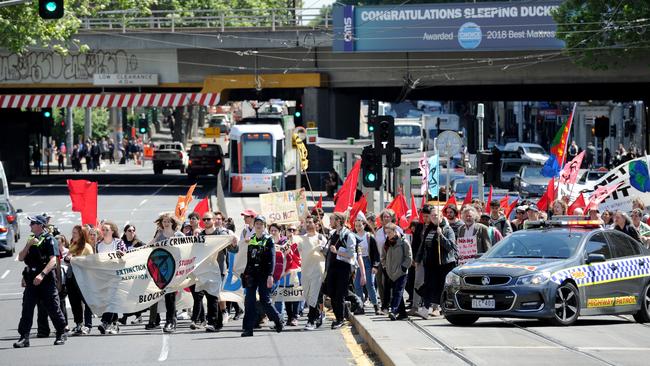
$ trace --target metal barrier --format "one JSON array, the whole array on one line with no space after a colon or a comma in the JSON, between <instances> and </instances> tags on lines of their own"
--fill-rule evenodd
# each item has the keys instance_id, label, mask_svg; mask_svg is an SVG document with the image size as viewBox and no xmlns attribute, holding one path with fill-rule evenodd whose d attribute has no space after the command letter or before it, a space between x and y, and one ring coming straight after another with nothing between
<instances>
[{"instance_id":1,"label":"metal barrier","mask_svg":"<svg viewBox=\"0 0 650 366\"><path fill-rule=\"evenodd\" d=\"M82 18L82 29L91 30L120 30L125 33L132 30L170 30L174 32L178 30L217 29L222 32L229 29L242 28L269 28L272 32L279 28L320 28L329 29L332 25L331 9L325 9L323 15L320 8L276 8L272 9L246 9L178 11L170 10L158 11L154 10L148 15L144 15L140 12L135 10L113 11L98 12L98 16L90 18Z\"/></svg>"}]
</instances>

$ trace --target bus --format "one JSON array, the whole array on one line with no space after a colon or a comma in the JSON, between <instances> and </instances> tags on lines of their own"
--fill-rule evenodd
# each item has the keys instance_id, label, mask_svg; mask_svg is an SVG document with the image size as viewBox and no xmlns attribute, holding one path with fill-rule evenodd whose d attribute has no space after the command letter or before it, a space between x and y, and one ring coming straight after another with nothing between
<instances>
[{"instance_id":1,"label":"bus","mask_svg":"<svg viewBox=\"0 0 650 366\"><path fill-rule=\"evenodd\" d=\"M267 118L261 119L244 119L231 128L229 136L230 143L229 150L230 165L228 181L231 193L261 193L278 192L284 190L285 184L284 163L285 137L282 125Z\"/></svg>"}]
</instances>

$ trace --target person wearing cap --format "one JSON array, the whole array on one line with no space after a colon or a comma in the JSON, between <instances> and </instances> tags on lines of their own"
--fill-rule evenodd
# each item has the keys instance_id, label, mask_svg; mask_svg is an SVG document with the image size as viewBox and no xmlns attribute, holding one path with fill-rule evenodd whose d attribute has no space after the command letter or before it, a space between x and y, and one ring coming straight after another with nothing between
<instances>
[{"instance_id":1,"label":"person wearing cap","mask_svg":"<svg viewBox=\"0 0 650 366\"><path fill-rule=\"evenodd\" d=\"M368 298L373 305L376 315L383 315L378 305L377 295L375 289L375 277L380 265L380 256L376 244L375 239L371 232L363 212L359 212L354 222L354 234L358 244L363 263L363 267L365 276L364 277L359 269L356 272L354 280L355 293L360 299L364 300L364 285L368 294Z\"/></svg>"},{"instance_id":2,"label":"person wearing cap","mask_svg":"<svg viewBox=\"0 0 650 366\"><path fill-rule=\"evenodd\" d=\"M527 217L527 221L536 221L540 219L539 212L539 210L536 204L532 204L527 207L526 211Z\"/></svg>"},{"instance_id":3,"label":"person wearing cap","mask_svg":"<svg viewBox=\"0 0 650 366\"><path fill-rule=\"evenodd\" d=\"M322 312L323 298L322 286L325 267L325 258L327 254L327 238L322 233L318 233L316 229L315 218L311 215L307 215L304 220L306 232L298 246L302 264L301 271L301 280L303 288L305 303L309 308L308 319L304 330L315 330L322 325L322 321L324 317L324 313Z\"/></svg>"},{"instance_id":4,"label":"person wearing cap","mask_svg":"<svg viewBox=\"0 0 650 366\"><path fill-rule=\"evenodd\" d=\"M45 338L49 337L50 332L50 328L48 318L48 314L47 310L43 304L40 301L37 305L37 338ZM58 258L60 256L59 249L59 244L57 238L60 233L59 229L55 225L51 224L51 217L48 213L44 212L40 215L46 219L46 223L45 230L49 232L52 236L52 238L55 248L55 254ZM30 237L33 237L33 233Z\"/></svg>"},{"instance_id":5,"label":"person wearing cap","mask_svg":"<svg viewBox=\"0 0 650 366\"><path fill-rule=\"evenodd\" d=\"M257 215L254 220L254 231L253 235L245 240L247 247L247 258L246 267L242 275L242 284L246 288L245 303L245 308L242 337L248 337L253 336L253 330L257 322L256 298L256 294L259 295L259 300L266 314L275 324L275 329L279 334L283 329L283 324L276 309L272 304L270 296L270 289L274 286L273 273L275 266L275 245L271 236L265 232L266 220L265 216Z\"/></svg>"},{"instance_id":6,"label":"person wearing cap","mask_svg":"<svg viewBox=\"0 0 650 366\"><path fill-rule=\"evenodd\" d=\"M29 217L31 230L35 237L28 239L25 247L19 252L18 260L25 262L26 267L22 274L25 285L22 304L22 312L18 328L20 339L13 344L14 348L30 347L29 336L33 320L34 308L38 302L42 302L53 322L56 332L56 339L53 345L64 345L66 340L65 327L65 319L61 311L57 289L53 271L56 265L56 257L53 237L45 228L48 220L44 217L40 215L33 217Z\"/></svg>"},{"instance_id":7,"label":"person wearing cap","mask_svg":"<svg viewBox=\"0 0 650 366\"><path fill-rule=\"evenodd\" d=\"M522 206L517 206L515 210L515 219L511 220L511 224L513 232L520 231L518 230L523 230L524 226L524 223L526 219L526 214L527 206L525 205L520 205Z\"/></svg>"}]
</instances>

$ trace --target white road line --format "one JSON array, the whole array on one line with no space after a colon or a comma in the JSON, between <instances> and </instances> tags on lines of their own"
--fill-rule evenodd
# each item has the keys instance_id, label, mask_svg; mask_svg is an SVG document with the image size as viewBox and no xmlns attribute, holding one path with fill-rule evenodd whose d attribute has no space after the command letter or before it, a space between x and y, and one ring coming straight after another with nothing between
<instances>
[{"instance_id":1,"label":"white road line","mask_svg":"<svg viewBox=\"0 0 650 366\"><path fill-rule=\"evenodd\" d=\"M0 293L0 296L11 296L20 295L23 293L19 292L17 293Z\"/></svg>"},{"instance_id":2,"label":"white road line","mask_svg":"<svg viewBox=\"0 0 650 366\"><path fill-rule=\"evenodd\" d=\"M163 339L162 343L161 350L158 360L159 362L163 362L167 359L169 352L170 348L170 344L169 339L170 341L170 335L168 334L163 334Z\"/></svg>"},{"instance_id":3,"label":"white road line","mask_svg":"<svg viewBox=\"0 0 650 366\"><path fill-rule=\"evenodd\" d=\"M17 201L26 197L34 194L40 191L41 191L40 187L39 189L34 189L28 192L28 193L17 195L12 196L12 200L15 201ZM22 190L21 191L22 193Z\"/></svg>"},{"instance_id":4,"label":"white road line","mask_svg":"<svg viewBox=\"0 0 650 366\"><path fill-rule=\"evenodd\" d=\"M67 204L66 207L67 208L71 207L72 205L71 201L70 203Z\"/></svg>"},{"instance_id":5,"label":"white road line","mask_svg":"<svg viewBox=\"0 0 650 366\"><path fill-rule=\"evenodd\" d=\"M563 347L555 346L508 346L506 345L502 346L497 345L493 346L454 346L453 349L458 350L462 350L483 349L563 349Z\"/></svg>"},{"instance_id":6,"label":"white road line","mask_svg":"<svg viewBox=\"0 0 650 366\"><path fill-rule=\"evenodd\" d=\"M14 261L18 261L19 257L19 255L16 255L15 259L14 260Z\"/></svg>"},{"instance_id":7,"label":"white road line","mask_svg":"<svg viewBox=\"0 0 650 366\"><path fill-rule=\"evenodd\" d=\"M0 279L5 279L8 275L10 272L10 270L6 270L2 276L1 275Z\"/></svg>"},{"instance_id":8,"label":"white road line","mask_svg":"<svg viewBox=\"0 0 650 366\"><path fill-rule=\"evenodd\" d=\"M38 205L43 203L43 201L37 201L35 202L30 206L34 207Z\"/></svg>"},{"instance_id":9,"label":"white road line","mask_svg":"<svg viewBox=\"0 0 650 366\"><path fill-rule=\"evenodd\" d=\"M144 199L140 202L139 207L141 207L143 205L147 202L148 202L148 199Z\"/></svg>"}]
</instances>

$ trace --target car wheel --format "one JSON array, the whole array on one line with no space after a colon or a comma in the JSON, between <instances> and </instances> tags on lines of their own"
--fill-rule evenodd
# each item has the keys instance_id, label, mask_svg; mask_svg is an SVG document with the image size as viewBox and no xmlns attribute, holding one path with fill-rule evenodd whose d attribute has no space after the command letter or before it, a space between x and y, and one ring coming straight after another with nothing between
<instances>
[{"instance_id":1,"label":"car wheel","mask_svg":"<svg viewBox=\"0 0 650 366\"><path fill-rule=\"evenodd\" d=\"M473 324L479 319L479 315L445 315L446 320L452 324L454 325L461 326L469 326Z\"/></svg>"},{"instance_id":2,"label":"car wheel","mask_svg":"<svg viewBox=\"0 0 650 366\"><path fill-rule=\"evenodd\" d=\"M553 317L549 320L553 325L566 326L573 324L579 318L579 295L578 290L572 283L568 282L558 287L555 294L555 297Z\"/></svg>"},{"instance_id":3,"label":"car wheel","mask_svg":"<svg viewBox=\"0 0 650 366\"><path fill-rule=\"evenodd\" d=\"M646 284L642 293L641 303L641 307L638 312L633 315L635 320L640 323L645 323L650 322L650 284Z\"/></svg>"}]
</instances>

